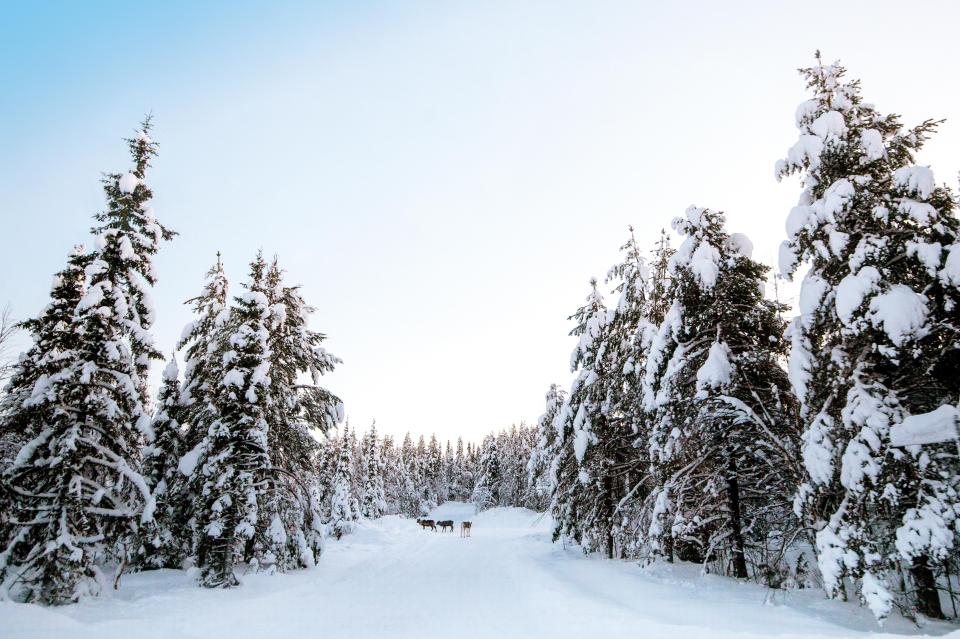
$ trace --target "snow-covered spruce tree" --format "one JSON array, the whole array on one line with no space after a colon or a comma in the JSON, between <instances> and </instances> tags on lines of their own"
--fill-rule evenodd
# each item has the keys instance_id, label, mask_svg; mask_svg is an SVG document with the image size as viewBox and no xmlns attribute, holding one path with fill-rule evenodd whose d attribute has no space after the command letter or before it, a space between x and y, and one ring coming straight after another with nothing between
<instances>
[{"instance_id":1,"label":"snow-covered spruce tree","mask_svg":"<svg viewBox=\"0 0 960 639\"><path fill-rule=\"evenodd\" d=\"M73 324L75 308L84 295L86 288L85 267L90 259L81 246L75 246L69 255L66 267L54 276L50 294L50 301L38 317L22 321L19 326L30 334L33 343L29 350L22 354L13 369L11 377L0 398L0 473L11 465L24 444L34 438L39 432L38 428L48 419L54 407L55 398L46 393L49 377L61 372L64 358L76 349L81 335ZM0 507L0 513L10 513L9 507Z\"/></svg>"},{"instance_id":2,"label":"snow-covered spruce tree","mask_svg":"<svg viewBox=\"0 0 960 639\"><path fill-rule=\"evenodd\" d=\"M152 196L144 177L157 145L148 137L149 119L135 137L128 142L134 165L130 173L106 175L103 179L108 208L95 216L95 247L84 267L89 286L74 310L72 323L79 336L73 349L62 353L58 371L45 379L42 394L53 408L35 428L36 436L24 446L4 476L5 492L12 494L10 539L2 555L4 578L15 578L18 598L55 604L65 603L100 592L103 582L96 562L118 560L115 587L126 565L140 524L151 521L155 502L139 470L140 445L150 433L150 417L146 409L146 376L151 359L159 357L149 333L154 317L148 289L156 282L152 262L161 242L174 236L154 219L148 202Z\"/></svg>"},{"instance_id":3,"label":"snow-covered spruce tree","mask_svg":"<svg viewBox=\"0 0 960 639\"><path fill-rule=\"evenodd\" d=\"M516 466L519 440L517 427L514 423L510 428L495 434L497 456L500 473L499 506L509 506L519 502L518 485L522 488L522 480L525 472L517 472Z\"/></svg>"},{"instance_id":4,"label":"snow-covered spruce tree","mask_svg":"<svg viewBox=\"0 0 960 639\"><path fill-rule=\"evenodd\" d=\"M768 268L751 259L752 246L746 236L726 233L722 213L693 207L674 221L674 228L686 238L671 261L674 303L655 341L648 369L648 409L654 416L649 445L658 483L648 505L655 534L663 516L669 517L669 531L662 530L695 557L739 578L748 578L748 550L766 547L768 534L779 529L790 508L787 497L797 475L791 471L791 461L797 458L798 434L787 376L777 361L783 354L781 306L764 298L764 282ZM670 508L664 513L665 499L660 495L668 496Z\"/></svg>"},{"instance_id":5,"label":"snow-covered spruce tree","mask_svg":"<svg viewBox=\"0 0 960 639\"><path fill-rule=\"evenodd\" d=\"M359 518L361 514L361 504L363 489L361 449L356 430L346 423L343 435L347 442L348 452L350 459L350 486L351 508L356 517Z\"/></svg>"},{"instance_id":6,"label":"snow-covered spruce tree","mask_svg":"<svg viewBox=\"0 0 960 639\"><path fill-rule=\"evenodd\" d=\"M477 477L471 498L478 512L501 505L501 484L503 479L499 456L499 452L495 436L491 434L486 436L482 444L477 470Z\"/></svg>"},{"instance_id":7,"label":"snow-covered spruce tree","mask_svg":"<svg viewBox=\"0 0 960 639\"><path fill-rule=\"evenodd\" d=\"M427 498L430 504L429 508L430 510L437 505L441 504L444 500L442 496L443 488L442 484L443 470L443 460L442 451L435 434L431 434L430 440L426 451L425 478Z\"/></svg>"},{"instance_id":8,"label":"snow-covered spruce tree","mask_svg":"<svg viewBox=\"0 0 960 639\"><path fill-rule=\"evenodd\" d=\"M464 446L462 437L458 437L453 460L450 472L451 496L450 498L455 501L467 501L468 497L466 489L465 466L465 457Z\"/></svg>"},{"instance_id":9,"label":"snow-covered spruce tree","mask_svg":"<svg viewBox=\"0 0 960 639\"><path fill-rule=\"evenodd\" d=\"M150 204L153 194L145 182L146 172L157 150L157 145L149 136L152 118L148 115L135 137L127 140L134 165L129 173L107 175L103 181L107 194L108 210L94 216L101 225L92 230L98 237L98 249L108 267L103 279L123 291L127 304L126 309L115 309L129 332L130 349L134 358L134 382L145 408L149 404L148 377L150 361L163 359L162 353L155 347L149 330L155 321L155 312L149 288L157 284L152 259L159 249L161 241L170 241L176 233L157 223ZM91 287L95 286L98 277L95 264L88 271L92 278ZM111 280L107 274L114 268L117 272Z\"/></svg>"},{"instance_id":10,"label":"snow-covered spruce tree","mask_svg":"<svg viewBox=\"0 0 960 639\"><path fill-rule=\"evenodd\" d=\"M319 446L311 431L321 434L328 432L343 419L343 402L318 384L321 375L331 371L340 360L326 351L322 345L326 336L308 328L309 316L316 310L305 302L298 287L285 285L282 272L275 257L266 271L265 282L270 314L267 324L270 368L266 403L270 468L254 554L268 557L280 570L314 566L322 545L322 513L312 506L314 460ZM309 374L310 383L301 383L300 378Z\"/></svg>"},{"instance_id":11,"label":"snow-covered spruce tree","mask_svg":"<svg viewBox=\"0 0 960 639\"><path fill-rule=\"evenodd\" d=\"M330 521L331 509L331 503L337 459L337 452L336 447L337 439L333 433L328 433L324 438L314 456L314 494L320 510L322 522L326 523ZM329 529L325 527L325 532L329 533Z\"/></svg>"},{"instance_id":12,"label":"snow-covered spruce tree","mask_svg":"<svg viewBox=\"0 0 960 639\"><path fill-rule=\"evenodd\" d=\"M420 490L421 474L419 461L409 431L405 436L400 449L398 469L400 498L399 505L400 512L410 517L420 517L423 513L421 506Z\"/></svg>"},{"instance_id":13,"label":"snow-covered spruce tree","mask_svg":"<svg viewBox=\"0 0 960 639\"><path fill-rule=\"evenodd\" d=\"M186 302L193 307L194 319L186 325L176 346L185 356L184 374L178 395L178 407L174 410L180 431L178 451L153 444L153 450L144 449L153 457L159 455L180 455L169 466L181 470L167 476L165 506L160 516L169 518L169 528L186 554L182 559L195 555L201 531L197 528L196 514L200 511L200 493L204 483L202 477L193 474L199 467L199 461L205 453L210 427L218 416L214 401L215 391L221 385L226 369L222 356L228 336L230 309L228 303L229 284L218 251L216 263L207 271L206 281L200 294ZM154 562L148 558L157 550L143 547L142 567L153 567ZM164 553L162 562L175 560ZM166 466L168 462L156 460Z\"/></svg>"},{"instance_id":14,"label":"snow-covered spruce tree","mask_svg":"<svg viewBox=\"0 0 960 639\"><path fill-rule=\"evenodd\" d=\"M185 450L192 450L205 439L209 425L217 418L213 406L213 392L220 384L224 372L222 360L218 357L222 352L222 346L230 313L228 305L229 283L218 251L216 263L206 272L206 281L200 294L186 302L193 307L194 319L184 327L176 349L185 351L184 379L181 386L180 401L183 407L183 419L188 428L185 437Z\"/></svg>"},{"instance_id":15,"label":"snow-covered spruce tree","mask_svg":"<svg viewBox=\"0 0 960 639\"><path fill-rule=\"evenodd\" d=\"M605 408L605 430L595 445L588 445L581 467L592 475L604 477L602 485L605 495L602 505L604 516L602 527L610 530L608 555L616 549L619 553L635 552L638 506L645 500L649 487L649 456L637 452L633 442L645 441L648 435L642 397L642 383L648 351L658 328L649 319L652 293L653 286L664 286L663 280L652 282L647 264L642 256L631 226L629 240L620 248L624 258L609 270L606 281L616 283L613 290L619 297L617 303L608 313L603 367L608 378ZM660 269L667 245L664 236L656 256ZM611 513L610 504L616 497L617 504Z\"/></svg>"},{"instance_id":16,"label":"snow-covered spruce tree","mask_svg":"<svg viewBox=\"0 0 960 639\"><path fill-rule=\"evenodd\" d=\"M660 556L670 563L678 553L681 559L700 560L700 556L689 553L683 545L675 549L672 528L675 504L671 494L670 478L676 470L676 463L672 466L663 459L658 450L651 447L652 433L662 429L669 431L657 409L657 400L661 385L667 378L667 366L672 352L680 347L675 332L677 320L683 309L676 300L675 281L672 274L673 257L675 253L669 243L666 231L662 230L660 239L654 252L651 267L649 306L650 321L658 328L647 351L642 383L644 421L635 445L646 449L650 460L644 489L645 499L641 503L642 525L638 540L648 558Z\"/></svg>"},{"instance_id":17,"label":"snow-covered spruce tree","mask_svg":"<svg viewBox=\"0 0 960 639\"><path fill-rule=\"evenodd\" d=\"M361 515L367 518L374 519L378 518L385 514L387 509L385 496L384 479L385 462L381 445L374 421L369 431L363 438L361 455L363 474L362 472L363 489L361 501Z\"/></svg>"},{"instance_id":18,"label":"snow-covered spruce tree","mask_svg":"<svg viewBox=\"0 0 960 639\"><path fill-rule=\"evenodd\" d=\"M19 326L30 334L33 344L30 349L21 355L13 368L11 377L0 398L0 545L0 552L8 548L11 540L9 534L15 521L14 512L15 497L3 477L3 473L12 466L23 446L37 436L56 410L57 398L46 393L51 377L61 373L66 358L75 351L80 335L73 325L73 313L85 290L84 268L88 260L82 246L76 246L70 253L66 267L54 276L50 294L50 301L38 317L22 321ZM0 572L6 562L5 555L0 555Z\"/></svg>"},{"instance_id":19,"label":"snow-covered spruce tree","mask_svg":"<svg viewBox=\"0 0 960 639\"><path fill-rule=\"evenodd\" d=\"M790 376L802 404L804 480L796 496L796 511L815 531L820 573L830 596L846 596L845 578L859 585L860 596L879 619L887 616L896 602L930 617L942 617L936 581L939 564L956 553L958 498L957 452L953 444L901 449L890 446L890 429L909 415L925 413L957 401L960 385L957 369L958 320L957 287L960 282L960 252L953 194L936 184L930 168L914 165L914 155L939 124L929 120L905 129L896 115L885 115L861 99L859 81L846 81L840 64L823 64L818 53L816 66L800 70L814 96L800 105L795 116L800 138L777 167L778 178L800 173L804 190L787 219L788 240L781 246L780 270L789 277L808 265L800 296L800 315L791 328ZM907 573L912 584L904 586L902 574Z\"/></svg>"},{"instance_id":20,"label":"snow-covered spruce tree","mask_svg":"<svg viewBox=\"0 0 960 639\"><path fill-rule=\"evenodd\" d=\"M518 425L514 424L507 430L501 432L497 437L501 473L500 504L506 506L523 506L526 494L526 470L534 440L533 430L523 422Z\"/></svg>"},{"instance_id":21,"label":"snow-covered spruce tree","mask_svg":"<svg viewBox=\"0 0 960 639\"><path fill-rule=\"evenodd\" d=\"M646 297L647 305L647 319L657 331L663 322L673 303L672 280L670 273L670 263L675 252L670 243L669 237L665 229L662 229L660 238L652 251L649 269L648 293ZM645 375L645 368L640 374Z\"/></svg>"},{"instance_id":22,"label":"snow-covered spruce tree","mask_svg":"<svg viewBox=\"0 0 960 639\"><path fill-rule=\"evenodd\" d=\"M431 489L428 451L425 436L421 435L414 450L414 454L416 461L416 472L410 474L416 488L420 504L420 511L423 513L429 513L436 505Z\"/></svg>"},{"instance_id":23,"label":"snow-covered spruce tree","mask_svg":"<svg viewBox=\"0 0 960 639\"><path fill-rule=\"evenodd\" d=\"M223 378L211 388L211 403L216 418L210 423L204 443L190 452L179 468L199 486L190 490L198 496L196 519L199 533L196 552L201 584L207 587L231 587L239 584L233 568L238 559L251 558L261 514L260 510L264 489L269 486L270 464L268 445L267 401L270 382L270 353L268 323L271 313L265 286L266 263L259 256L251 265L250 280L244 293L235 299L225 341L221 344L218 356L225 368ZM282 530L276 532L271 524L271 531L277 538Z\"/></svg>"},{"instance_id":24,"label":"snow-covered spruce tree","mask_svg":"<svg viewBox=\"0 0 960 639\"><path fill-rule=\"evenodd\" d=\"M545 396L545 412L538 420L536 430L536 443L532 449L527 465L526 484L526 501L531 510L544 511L550 504L554 492L553 478L551 470L555 459L559 453L560 442L555 423L565 400L566 392L556 384L552 384Z\"/></svg>"},{"instance_id":25,"label":"snow-covered spruce tree","mask_svg":"<svg viewBox=\"0 0 960 639\"><path fill-rule=\"evenodd\" d=\"M579 477L578 465L573 450L573 415L568 397L561 406L554 423L557 434L556 454L553 458L550 471L552 493L550 505L550 511L554 521L553 540L570 539L578 543L581 537L578 517Z\"/></svg>"},{"instance_id":26,"label":"snow-covered spruce tree","mask_svg":"<svg viewBox=\"0 0 960 639\"><path fill-rule=\"evenodd\" d=\"M620 371L610 370L609 349L611 313L605 306L595 280L591 280L592 290L585 305L569 318L577 322L570 334L580 339L571 356L571 370L576 374L562 418L564 422L562 439L567 450L562 453L557 476L557 490L554 502L555 537L562 535L571 538L582 545L585 551L603 550L610 558L614 555L614 517L617 504L622 495L622 486L615 479L612 471L621 440L618 436L617 425L610 419L609 398L611 387L618 383Z\"/></svg>"},{"instance_id":27,"label":"snow-covered spruce tree","mask_svg":"<svg viewBox=\"0 0 960 639\"><path fill-rule=\"evenodd\" d=\"M451 441L447 439L444 450L442 484L442 493L441 497L444 502L453 498L453 487L455 468L455 456L453 447Z\"/></svg>"},{"instance_id":28,"label":"snow-covered spruce tree","mask_svg":"<svg viewBox=\"0 0 960 639\"><path fill-rule=\"evenodd\" d=\"M658 503L661 511L669 503L668 496L656 488L665 484L664 476L669 471L665 466L654 464L647 450L656 415L648 410L646 404L647 382L646 378L650 355L660 329L674 301L671 261L675 253L665 230L661 230L660 237L651 252L651 260L647 270L645 291L641 293L636 286L622 286L613 326L620 345L612 352L628 354L628 363L622 363L631 372L623 373L619 384L614 385L611 399L630 423L633 434L633 446L638 450L628 456L625 480L626 495L620 500L619 509L623 516L618 536L626 555L649 556L650 549L671 561L673 557L673 544L670 536L657 531L652 539L647 538L653 513L649 506ZM619 269L624 275L623 280L628 282L631 271L636 272L635 281L642 273L639 266L629 267L639 262L634 240L625 245L626 258ZM657 521L663 521L662 514L652 518ZM610 370L617 370L617 365L612 365Z\"/></svg>"},{"instance_id":29,"label":"snow-covered spruce tree","mask_svg":"<svg viewBox=\"0 0 960 639\"><path fill-rule=\"evenodd\" d=\"M473 493L477 478L477 469L478 463L479 447L471 442L468 442L462 466L462 477L463 501L469 501L470 497Z\"/></svg>"},{"instance_id":30,"label":"snow-covered spruce tree","mask_svg":"<svg viewBox=\"0 0 960 639\"><path fill-rule=\"evenodd\" d=\"M178 365L175 357L171 357L163 373L162 385L158 397L157 410L152 423L152 438L143 450L143 475L152 491L156 505L153 521L142 526L137 564L143 568L180 568L190 549L191 537L176 490L182 476L178 469L179 461L183 453L183 434L181 430L183 406L180 400L180 386Z\"/></svg>"},{"instance_id":31,"label":"snow-covered spruce tree","mask_svg":"<svg viewBox=\"0 0 960 639\"><path fill-rule=\"evenodd\" d=\"M331 532L336 539L352 531L354 523L360 516L352 489L353 479L351 451L348 438L345 434L336 440L334 452L335 466L331 494L331 504L330 527Z\"/></svg>"},{"instance_id":32,"label":"snow-covered spruce tree","mask_svg":"<svg viewBox=\"0 0 960 639\"><path fill-rule=\"evenodd\" d=\"M570 539L580 544L582 538L579 514L580 481L579 464L574 448L580 444L575 443L574 437L579 434L573 426L579 410L572 405L571 397L566 397L554 422L557 435L556 452L551 467L552 493L550 508L554 523L553 540ZM591 292L586 299L587 303L568 319L576 319L577 323L570 335L581 337L571 358L572 370L576 373L579 350L589 326L593 326L595 335L599 337L599 327L606 322L607 312L595 279L591 279ZM577 380L581 378L590 378L589 374L581 370L574 382L574 386L580 386Z\"/></svg>"},{"instance_id":33,"label":"snow-covered spruce tree","mask_svg":"<svg viewBox=\"0 0 960 639\"><path fill-rule=\"evenodd\" d=\"M609 270L606 281L615 283L614 292L619 295L617 304L609 315L607 356L610 361L611 374L617 377L610 386L609 411L620 422L624 437L638 433L642 419L642 376L649 347L657 327L648 320L650 284L649 270L630 227L630 238L620 249L624 259Z\"/></svg>"},{"instance_id":34,"label":"snow-covered spruce tree","mask_svg":"<svg viewBox=\"0 0 960 639\"><path fill-rule=\"evenodd\" d=\"M271 325L272 379L271 391L275 398L275 419L271 420L272 432L271 450L276 464L291 471L304 468L316 446L316 441L310 434L310 429L326 433L343 420L343 406L341 401L327 390L317 385L322 375L332 371L341 360L326 351L322 344L326 339L325 335L308 328L309 317L317 310L305 302L298 286L284 285L282 272L275 258L267 272L267 276L273 321ZM308 384L297 383L300 374L308 374L312 383ZM274 428L275 423L283 428Z\"/></svg>"},{"instance_id":35,"label":"snow-covered spruce tree","mask_svg":"<svg viewBox=\"0 0 960 639\"><path fill-rule=\"evenodd\" d=\"M396 446L393 437L386 433L382 438L381 453L383 461L383 478L385 509L384 514L400 514L400 489L402 482L402 467L399 456L399 450Z\"/></svg>"},{"instance_id":36,"label":"snow-covered spruce tree","mask_svg":"<svg viewBox=\"0 0 960 639\"><path fill-rule=\"evenodd\" d=\"M265 351L266 363L258 375L257 401L264 425L266 463L256 472L256 519L251 537L244 543L241 556L257 569L270 570L313 566L320 552L325 529L323 522L324 486L317 484L317 460L322 454L310 431L325 432L342 417L342 406L338 399L315 384L318 378L338 361L320 346L325 337L306 327L312 308L307 306L296 287L286 286L276 259L269 266L259 254L251 266L251 278L247 295L237 299L233 310L225 307L227 284L220 261L210 270L204 292L193 300L197 319L186 328L180 345L186 347L188 364L182 392L185 416L189 421L181 471L188 475L177 488L181 519L188 519L209 488L209 481L196 470L206 468L206 461L213 453L215 426L222 421L223 381L231 375L235 337L250 328L266 330ZM263 303L265 307L255 325L250 325L250 312L239 314L250 302ZM195 553L199 561L204 534L201 525L195 534ZM314 383L301 383L301 375L310 374Z\"/></svg>"}]
</instances>

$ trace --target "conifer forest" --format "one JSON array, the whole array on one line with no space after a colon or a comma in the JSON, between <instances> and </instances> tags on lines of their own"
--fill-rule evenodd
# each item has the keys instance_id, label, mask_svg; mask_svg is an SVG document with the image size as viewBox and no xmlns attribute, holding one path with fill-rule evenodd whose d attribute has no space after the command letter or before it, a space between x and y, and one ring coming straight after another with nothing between
<instances>
[{"instance_id":1,"label":"conifer forest","mask_svg":"<svg viewBox=\"0 0 960 639\"><path fill-rule=\"evenodd\" d=\"M802 102L766 103L778 119L796 126L780 157L760 158L774 173L741 176L744 190L770 181L791 192L793 207L765 211L785 229L773 245L707 202L665 211L643 210L604 251L609 267L603 276L563 283L583 301L566 312L568 375L536 380L541 413L487 425L481 435L458 425L501 401L518 356L491 342L505 375L469 389L470 401L435 431L366 416L337 390L338 372L355 365L338 357L338 333L325 330L331 299L309 299L301 280L317 275L290 267L265 233L259 250L238 256L225 226L221 241L204 247L208 269L187 283L189 320L173 343L155 338L157 322L177 309L153 301L169 280L157 259L181 243L198 246L186 231L168 225L153 172L178 153L175 126L160 109L145 116L125 141L126 162L101 174L102 206L59 262L42 267L55 274L38 312L17 307L3 315L0 336L0 637L42 637L400 637L445 634L460 637L763 637L939 636L960 631L960 202L953 176L935 175L924 154L945 126L936 113L957 106L926 101L930 119L914 122L887 110L853 69L816 52L798 72L783 67L781 80ZM717 164L745 133L720 127L697 152ZM423 413L431 411L429 379L395 379ZM756 83L705 100L760 100L766 88ZM453 346L441 376L469 366ZM441 290L416 305L425 314L445 301ZM293 179L274 188L310 193L314 184ZM422 355L413 341L397 346L411 362ZM338 238L303 235L318 251ZM383 323L406 311L383 304ZM483 308L489 318L522 310ZM119 121L114 144L134 124ZM322 275L348 281L348 268Z\"/></svg>"}]
</instances>

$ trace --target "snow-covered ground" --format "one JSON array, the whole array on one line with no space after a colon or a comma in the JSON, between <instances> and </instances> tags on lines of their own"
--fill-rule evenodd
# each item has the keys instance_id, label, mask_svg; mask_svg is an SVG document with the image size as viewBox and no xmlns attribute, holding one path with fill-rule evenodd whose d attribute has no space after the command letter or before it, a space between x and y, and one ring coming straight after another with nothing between
<instances>
[{"instance_id":1,"label":"snow-covered ground","mask_svg":"<svg viewBox=\"0 0 960 639\"><path fill-rule=\"evenodd\" d=\"M763 587L700 574L696 565L640 569L636 564L590 557L549 542L549 521L523 509L502 508L475 515L470 504L445 503L431 517L457 521L455 534L423 531L412 521L392 516L365 525L339 542L330 542L317 569L278 575L245 575L242 588L222 592L198 588L182 571L160 571L126 576L121 590L111 596L60 608L0 603L0 637L6 639L67 637L71 639L230 638L307 637L361 639L375 637L511 638L632 636L647 639L674 637L681 639L747 637L879 637L889 633L945 635L953 627L933 624L920 631L902 619L889 619L881 633L868 610L827 600L811 590L777 595L771 603ZM474 521L473 538L460 539L459 521Z\"/></svg>"}]
</instances>

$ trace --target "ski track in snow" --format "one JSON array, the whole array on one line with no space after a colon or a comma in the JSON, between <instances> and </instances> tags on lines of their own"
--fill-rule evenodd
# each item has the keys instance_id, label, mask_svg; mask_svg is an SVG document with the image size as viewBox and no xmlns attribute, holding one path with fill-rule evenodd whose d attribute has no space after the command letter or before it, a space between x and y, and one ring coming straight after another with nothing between
<instances>
[{"instance_id":1,"label":"ski track in snow","mask_svg":"<svg viewBox=\"0 0 960 639\"><path fill-rule=\"evenodd\" d=\"M770 604L767 589L714 576L700 576L698 566L685 565L639 568L634 562L608 561L551 543L548 519L519 508L498 508L475 516L471 505L448 502L430 514L433 519L454 519L455 533L423 531L412 521L393 516L360 525L355 533L328 545L317 569L278 575L244 575L241 588L225 591L200 589L183 572L169 570L127 575L119 592L60 609L0 602L0 635L6 639L35 638L105 639L321 637L325 639L387 637L504 638L633 636L645 638L717 639L759 637L879 637L924 633L943 636L954 627L934 623L919 631L904 619L890 619L881 631L866 608L824 600L818 591L778 593ZM475 522L472 539L460 539L459 523L465 519Z\"/></svg>"}]
</instances>

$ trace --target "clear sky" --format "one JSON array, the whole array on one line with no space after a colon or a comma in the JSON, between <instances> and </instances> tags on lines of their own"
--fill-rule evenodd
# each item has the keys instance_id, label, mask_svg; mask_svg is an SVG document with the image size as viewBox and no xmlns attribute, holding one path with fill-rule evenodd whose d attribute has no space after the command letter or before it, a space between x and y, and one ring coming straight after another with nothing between
<instances>
[{"instance_id":1,"label":"clear sky","mask_svg":"<svg viewBox=\"0 0 960 639\"><path fill-rule=\"evenodd\" d=\"M795 68L809 64L817 47L862 79L866 99L912 123L928 117L949 118L920 160L953 186L960 166L959 11L955 2L325 2L6 2L0 24L0 303L9 301L19 318L34 314L44 305L50 280L74 242L88 241L91 214L102 207L99 172L126 169L124 138L152 110L160 153L150 178L158 219L182 234L158 256L157 343L170 349L190 316L182 301L196 294L217 250L221 250L236 288L257 248L276 255L318 310L312 327L329 334L328 348L346 361L326 384L344 399L351 422L364 429L375 416L381 430L479 438L486 432L539 416L548 383L569 381L569 315L616 258L631 222L646 245L691 203L726 210L731 230L750 234L757 258L772 264L800 186L773 180L773 164L795 140L794 109L806 94Z\"/></svg>"}]
</instances>

